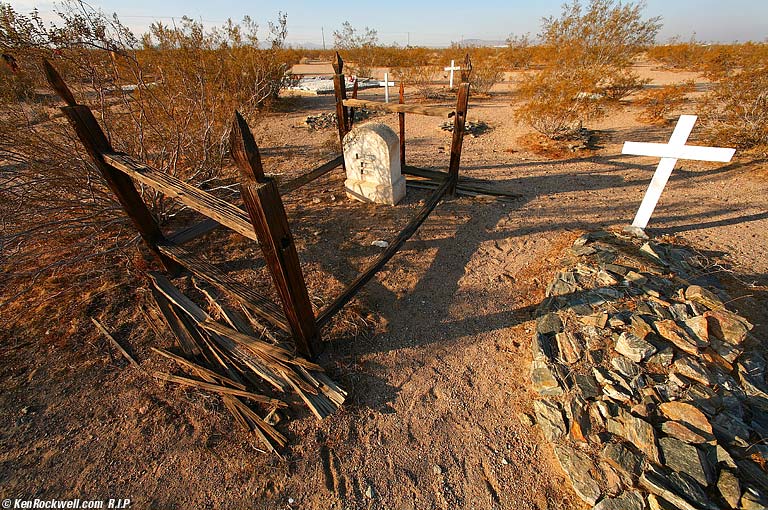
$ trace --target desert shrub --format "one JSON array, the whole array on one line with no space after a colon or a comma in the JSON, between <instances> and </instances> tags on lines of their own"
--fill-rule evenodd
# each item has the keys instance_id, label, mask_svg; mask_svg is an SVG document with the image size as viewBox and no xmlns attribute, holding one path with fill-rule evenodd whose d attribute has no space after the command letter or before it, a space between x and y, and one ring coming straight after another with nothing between
<instances>
[{"instance_id":1,"label":"desert shrub","mask_svg":"<svg viewBox=\"0 0 768 510\"><path fill-rule=\"evenodd\" d=\"M768 67L763 61L762 65L758 64L747 66L725 77L712 88L702 99L698 109L701 113L700 118L706 136L713 143L743 149L756 149L764 154L768 153Z\"/></svg>"},{"instance_id":2,"label":"desert shrub","mask_svg":"<svg viewBox=\"0 0 768 510\"><path fill-rule=\"evenodd\" d=\"M637 103L642 109L637 119L648 123L663 123L667 121L670 114L680 108L686 102L686 95L695 89L695 85L693 81L667 85L661 87L645 91L638 100Z\"/></svg>"},{"instance_id":3,"label":"desert shrub","mask_svg":"<svg viewBox=\"0 0 768 510\"><path fill-rule=\"evenodd\" d=\"M397 67L394 71L395 80L403 82L407 86L415 87L417 96L424 98L434 97L436 88L432 83L435 77L440 71L439 67L431 65L413 65L411 66Z\"/></svg>"},{"instance_id":4,"label":"desert shrub","mask_svg":"<svg viewBox=\"0 0 768 510\"><path fill-rule=\"evenodd\" d=\"M687 42L682 42L677 39L673 39L669 43L662 45L657 45L650 47L647 51L647 56L651 59L659 63L666 68L680 70L695 70L700 69L707 48L693 38Z\"/></svg>"},{"instance_id":5,"label":"desert shrub","mask_svg":"<svg viewBox=\"0 0 768 510\"><path fill-rule=\"evenodd\" d=\"M255 25L248 20L205 31L201 24L186 19L174 29L157 24L141 42L114 17L110 18L75 0L60 5L59 20L51 24L43 23L36 12L24 16L6 4L0 4L0 52L13 55L20 67L18 73L38 91L50 90L42 74L41 59L46 56L61 73L80 103L90 106L116 150L122 150L169 173L225 196L230 184L223 170L228 159L227 134L235 107L251 118L274 96L285 75L286 65L280 60L285 23L284 17L271 25L272 49L255 49ZM133 263L138 236L72 131L55 107L61 102L46 91L33 96L20 99L4 93L0 98L0 195L3 228L0 233L1 265L0 286L22 292L54 272L70 271L81 282L122 271ZM140 190L161 224L169 222L183 210L179 205L145 189ZM96 259L103 261L95 266L86 263Z\"/></svg>"},{"instance_id":6,"label":"desert shrub","mask_svg":"<svg viewBox=\"0 0 768 510\"><path fill-rule=\"evenodd\" d=\"M608 99L614 101L619 101L627 97L632 94L641 90L653 80L649 79L641 79L638 74L630 70L624 69L617 70L612 74L604 78L599 82L598 87L601 93Z\"/></svg>"},{"instance_id":7,"label":"desert shrub","mask_svg":"<svg viewBox=\"0 0 768 510\"><path fill-rule=\"evenodd\" d=\"M530 67L534 57L534 51L529 34L520 36L512 35L506 39L507 47L503 53L504 61L507 66L512 69L527 69Z\"/></svg>"},{"instance_id":8,"label":"desert shrub","mask_svg":"<svg viewBox=\"0 0 768 510\"><path fill-rule=\"evenodd\" d=\"M488 94L493 86L503 80L504 76L504 69L501 57L497 55L483 58L478 58L473 54L472 65L472 71L470 77L473 92L480 94Z\"/></svg>"},{"instance_id":9,"label":"desert shrub","mask_svg":"<svg viewBox=\"0 0 768 510\"><path fill-rule=\"evenodd\" d=\"M350 59L350 65L357 76L368 77L372 76L372 69L376 64L378 38L377 31L366 26L364 29L360 30L354 27L346 20L342 25L341 30L334 31L333 36L335 49L343 51Z\"/></svg>"},{"instance_id":10,"label":"desert shrub","mask_svg":"<svg viewBox=\"0 0 768 510\"><path fill-rule=\"evenodd\" d=\"M527 100L516 111L517 118L551 139L565 139L573 136L580 131L585 120L597 118L604 114L599 95L594 92L594 87L599 77L566 69L548 68L534 74L524 77L520 85L519 94Z\"/></svg>"},{"instance_id":11,"label":"desert shrub","mask_svg":"<svg viewBox=\"0 0 768 510\"><path fill-rule=\"evenodd\" d=\"M34 83L28 74L22 72L15 59L10 53L4 53L0 62L0 102L7 103L7 102L26 101L30 100L35 96Z\"/></svg>"},{"instance_id":12,"label":"desert shrub","mask_svg":"<svg viewBox=\"0 0 768 510\"><path fill-rule=\"evenodd\" d=\"M643 84L628 69L634 57L653 41L660 27L659 18L644 19L642 13L643 3L618 3L613 0L591 0L585 9L578 0L565 4L559 18L544 18L541 37L546 53L542 54L547 60L542 71L524 78L519 91L519 96L523 103L517 110L517 117L545 135L555 138L566 136L586 121L600 116L611 98L621 98Z\"/></svg>"},{"instance_id":13,"label":"desert shrub","mask_svg":"<svg viewBox=\"0 0 768 510\"><path fill-rule=\"evenodd\" d=\"M628 67L633 57L652 43L661 25L659 16L645 19L642 14L644 2L633 2L621 3L614 0L591 0L585 10L578 0L563 5L563 9L559 18L549 17L544 19L541 34L542 44L551 49L553 63L575 67Z\"/></svg>"}]
</instances>

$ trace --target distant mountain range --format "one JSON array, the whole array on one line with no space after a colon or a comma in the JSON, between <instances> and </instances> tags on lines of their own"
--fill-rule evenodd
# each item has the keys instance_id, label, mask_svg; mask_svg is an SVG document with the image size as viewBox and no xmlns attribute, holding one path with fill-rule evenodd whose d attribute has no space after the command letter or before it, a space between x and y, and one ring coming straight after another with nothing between
<instances>
[{"instance_id":1,"label":"distant mountain range","mask_svg":"<svg viewBox=\"0 0 768 510\"><path fill-rule=\"evenodd\" d=\"M488 47L507 46L506 40L495 40L473 39L464 39L462 43L463 47Z\"/></svg>"},{"instance_id":2,"label":"distant mountain range","mask_svg":"<svg viewBox=\"0 0 768 510\"><path fill-rule=\"evenodd\" d=\"M506 40L495 40L473 39L464 39L462 43L463 47L490 47L507 46ZM323 45L310 42L292 42L287 45L293 48L299 48L313 50L323 50ZM434 45L429 47L441 48L450 46L450 44L443 45ZM332 45L327 45L327 49L332 49ZM263 46L268 48L268 45Z\"/></svg>"}]
</instances>

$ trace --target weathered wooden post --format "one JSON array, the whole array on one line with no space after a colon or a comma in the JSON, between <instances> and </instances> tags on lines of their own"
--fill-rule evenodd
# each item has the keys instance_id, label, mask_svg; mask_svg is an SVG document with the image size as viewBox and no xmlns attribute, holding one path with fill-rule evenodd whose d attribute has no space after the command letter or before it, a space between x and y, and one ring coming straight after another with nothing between
<instances>
[{"instance_id":1,"label":"weathered wooden post","mask_svg":"<svg viewBox=\"0 0 768 510\"><path fill-rule=\"evenodd\" d=\"M464 133L469 96L470 86L469 80L472 68L469 53L465 58L464 64L461 69L461 83L458 88L457 100L452 137L449 170L449 179L451 182L448 191L451 195L456 195L456 186L458 182L458 176Z\"/></svg>"},{"instance_id":2,"label":"weathered wooden post","mask_svg":"<svg viewBox=\"0 0 768 510\"><path fill-rule=\"evenodd\" d=\"M232 155L241 173L241 196L257 235L268 268L281 299L286 317L289 323L297 349L303 355L311 358L314 354L314 344L319 341L320 335L309 298L305 282L283 204L275 180L264 176L259 151L249 127L238 111L235 115L230 138Z\"/></svg>"},{"instance_id":3,"label":"weathered wooden post","mask_svg":"<svg viewBox=\"0 0 768 510\"><path fill-rule=\"evenodd\" d=\"M406 163L405 158L405 113L403 112L398 113L399 121L400 151L400 156L401 168L405 168ZM404 84L401 80L399 90L399 104L404 104Z\"/></svg>"},{"instance_id":4,"label":"weathered wooden post","mask_svg":"<svg viewBox=\"0 0 768 510\"><path fill-rule=\"evenodd\" d=\"M351 130L354 124L355 108L349 108L349 129ZM352 94L352 99L356 99L358 94L359 82L357 78L355 78Z\"/></svg>"},{"instance_id":5,"label":"weathered wooden post","mask_svg":"<svg viewBox=\"0 0 768 510\"><path fill-rule=\"evenodd\" d=\"M334 87L336 102L337 126L338 124L340 146L343 150L343 143L344 137L351 128L351 124L349 120L347 108L342 104L346 97L346 88L345 79L343 73L343 61L337 51L336 53L336 62L332 63L335 72L334 79ZM346 170L343 161L341 166Z\"/></svg>"},{"instance_id":6,"label":"weathered wooden post","mask_svg":"<svg viewBox=\"0 0 768 510\"><path fill-rule=\"evenodd\" d=\"M43 64L47 80L56 93L68 104L60 109L66 116L89 155L137 229L148 248L159 258L166 271L173 276L182 271L182 266L160 252L158 247L165 239L155 219L144 202L130 177L115 169L104 161L103 154L115 152L89 107L78 104L70 90L57 71L45 58Z\"/></svg>"}]
</instances>

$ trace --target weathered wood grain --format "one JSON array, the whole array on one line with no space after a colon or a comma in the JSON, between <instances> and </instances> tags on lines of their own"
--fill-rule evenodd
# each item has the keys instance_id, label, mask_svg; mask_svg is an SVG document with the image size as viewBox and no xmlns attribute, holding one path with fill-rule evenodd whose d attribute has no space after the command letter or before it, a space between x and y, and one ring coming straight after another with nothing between
<instances>
[{"instance_id":1,"label":"weathered wood grain","mask_svg":"<svg viewBox=\"0 0 768 510\"><path fill-rule=\"evenodd\" d=\"M107 164L136 180L161 192L167 196L178 200L194 210L206 216L252 240L258 239L246 214L243 210L196 187L170 175L136 161L126 154L113 152L104 153L104 159Z\"/></svg>"}]
</instances>

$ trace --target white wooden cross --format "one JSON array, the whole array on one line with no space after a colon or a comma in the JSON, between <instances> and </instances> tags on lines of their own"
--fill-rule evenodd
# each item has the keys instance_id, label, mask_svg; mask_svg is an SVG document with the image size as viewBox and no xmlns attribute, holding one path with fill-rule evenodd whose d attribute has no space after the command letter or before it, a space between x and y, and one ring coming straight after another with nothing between
<instances>
[{"instance_id":1,"label":"white wooden cross","mask_svg":"<svg viewBox=\"0 0 768 510\"><path fill-rule=\"evenodd\" d=\"M449 67L445 67L444 70L450 72L449 83L449 88L451 89L453 88L454 76L454 71L458 71L461 70L461 66L456 66L454 60L451 60L451 63Z\"/></svg>"},{"instance_id":2,"label":"white wooden cross","mask_svg":"<svg viewBox=\"0 0 768 510\"><path fill-rule=\"evenodd\" d=\"M388 73L384 73L384 81L379 83L380 86L384 86L385 88L385 102L388 103L389 101L389 86L394 86L395 82L394 81L390 82L388 78Z\"/></svg>"},{"instance_id":3,"label":"white wooden cross","mask_svg":"<svg viewBox=\"0 0 768 510\"><path fill-rule=\"evenodd\" d=\"M621 154L662 157L632 224L633 227L645 229L658 201L678 159L720 162L729 162L735 153L735 149L706 147L685 145L697 119L696 115L682 115L679 120L671 136L668 144L664 144L637 142L625 142Z\"/></svg>"}]
</instances>

